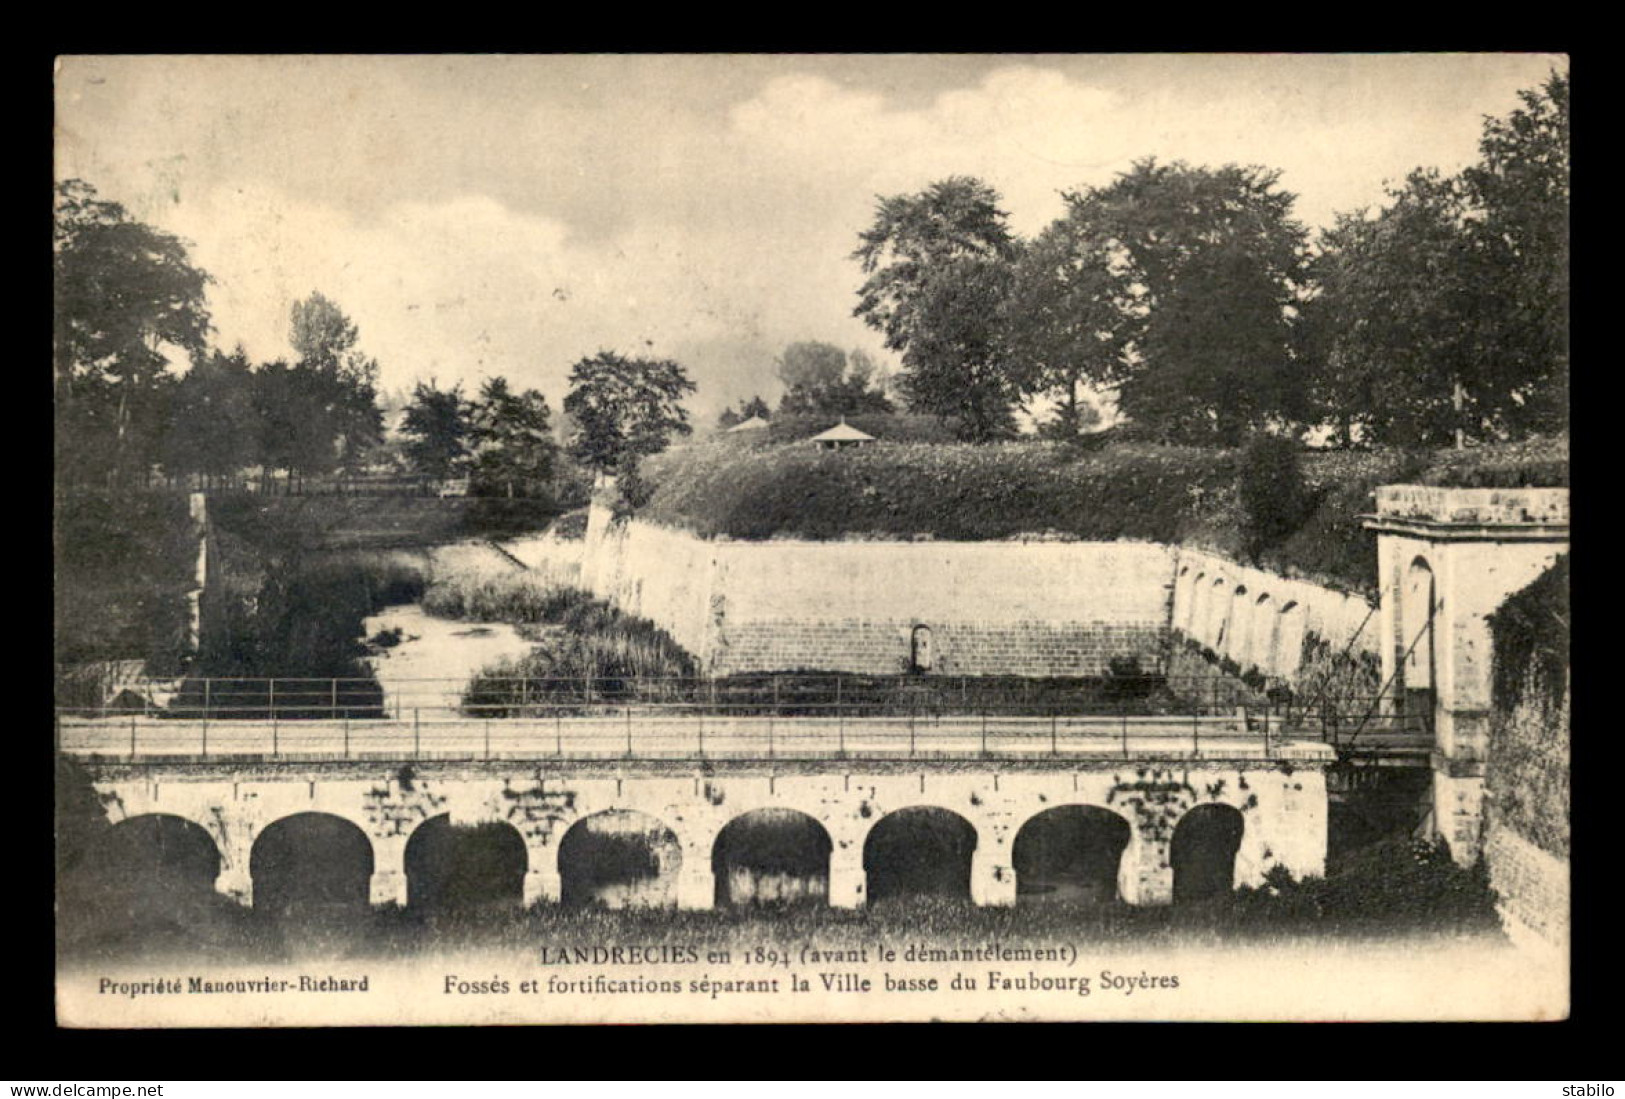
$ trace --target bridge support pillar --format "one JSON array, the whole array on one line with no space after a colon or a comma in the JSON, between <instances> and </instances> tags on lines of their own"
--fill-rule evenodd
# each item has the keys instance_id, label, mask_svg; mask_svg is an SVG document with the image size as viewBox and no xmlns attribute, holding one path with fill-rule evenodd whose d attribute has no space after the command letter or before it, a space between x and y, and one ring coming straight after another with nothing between
<instances>
[{"instance_id":1,"label":"bridge support pillar","mask_svg":"<svg viewBox=\"0 0 1625 1099\"><path fill-rule=\"evenodd\" d=\"M407 903L408 896L407 892L408 886L407 878L404 872L397 870L380 870L373 873L370 880L370 901L375 906L385 905L393 903L404 907Z\"/></svg>"},{"instance_id":2,"label":"bridge support pillar","mask_svg":"<svg viewBox=\"0 0 1625 1099\"><path fill-rule=\"evenodd\" d=\"M1444 766L1436 762L1433 778L1433 828L1435 835L1445 841L1454 860L1463 865L1469 865L1476 860L1482 848L1484 816L1483 810L1485 780L1482 767L1449 766L1449 761L1443 761Z\"/></svg>"},{"instance_id":3,"label":"bridge support pillar","mask_svg":"<svg viewBox=\"0 0 1625 1099\"><path fill-rule=\"evenodd\" d=\"M862 860L862 845L850 843L844 846L837 844L831 850L828 885L828 902L831 907L842 908L860 908L866 903L867 877Z\"/></svg>"},{"instance_id":4,"label":"bridge support pillar","mask_svg":"<svg viewBox=\"0 0 1625 1099\"><path fill-rule=\"evenodd\" d=\"M686 860L678 872L676 886L676 900L678 908L688 910L713 909L715 901L715 877L708 864L697 860Z\"/></svg>"},{"instance_id":5,"label":"bridge support pillar","mask_svg":"<svg viewBox=\"0 0 1625 1099\"><path fill-rule=\"evenodd\" d=\"M527 871L523 880L523 903L527 907L543 904L556 904L561 900L562 886L561 875L554 869L533 869Z\"/></svg>"},{"instance_id":6,"label":"bridge support pillar","mask_svg":"<svg viewBox=\"0 0 1625 1099\"><path fill-rule=\"evenodd\" d=\"M374 906L394 904L404 907L408 901L408 882L405 870L406 836L393 836L382 838L374 836L373 840L374 860L374 870L370 882L370 900Z\"/></svg>"},{"instance_id":7,"label":"bridge support pillar","mask_svg":"<svg viewBox=\"0 0 1625 1099\"><path fill-rule=\"evenodd\" d=\"M246 862L242 865L222 865L214 884L215 891L236 901L246 907L253 907L253 883L251 874Z\"/></svg>"},{"instance_id":8,"label":"bridge support pillar","mask_svg":"<svg viewBox=\"0 0 1625 1099\"><path fill-rule=\"evenodd\" d=\"M1005 863L1002 852L986 851L979 847L972 857L970 881L970 892L973 903L982 906L1010 907L1016 905L1017 883L1013 868Z\"/></svg>"},{"instance_id":9,"label":"bridge support pillar","mask_svg":"<svg viewBox=\"0 0 1625 1099\"><path fill-rule=\"evenodd\" d=\"M1124 902L1138 906L1158 906L1171 904L1173 899L1173 876L1169 843L1150 841L1137 838L1125 853L1119 879L1119 891Z\"/></svg>"}]
</instances>

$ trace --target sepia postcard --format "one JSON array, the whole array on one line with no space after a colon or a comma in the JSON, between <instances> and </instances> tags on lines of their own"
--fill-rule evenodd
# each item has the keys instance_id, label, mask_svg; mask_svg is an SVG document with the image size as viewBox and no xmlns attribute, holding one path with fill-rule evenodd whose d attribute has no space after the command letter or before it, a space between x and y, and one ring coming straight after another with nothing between
<instances>
[{"instance_id":1,"label":"sepia postcard","mask_svg":"<svg viewBox=\"0 0 1625 1099\"><path fill-rule=\"evenodd\" d=\"M57 1023L70 1029L485 1024L1177 1020L1561 1020L1569 1014L1569 58L1548 54L62 56L56 62L53 221Z\"/></svg>"}]
</instances>

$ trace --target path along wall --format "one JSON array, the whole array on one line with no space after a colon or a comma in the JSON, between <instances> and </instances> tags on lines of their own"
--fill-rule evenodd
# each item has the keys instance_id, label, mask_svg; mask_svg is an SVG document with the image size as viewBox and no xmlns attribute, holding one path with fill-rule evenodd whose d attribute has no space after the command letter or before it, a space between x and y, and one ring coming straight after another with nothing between
<instances>
[{"instance_id":1,"label":"path along wall","mask_svg":"<svg viewBox=\"0 0 1625 1099\"><path fill-rule=\"evenodd\" d=\"M664 628L712 674L804 669L890 675L921 666L942 675L1092 676L1135 662L1145 672L1165 669L1170 626L1186 637L1263 674L1296 678L1307 652L1348 650L1378 665L1377 636L1368 602L1358 596L1240 566L1217 555L1142 542L843 542L710 540L637 520L613 521L607 509L594 508L582 548L580 583L593 594Z\"/></svg>"}]
</instances>

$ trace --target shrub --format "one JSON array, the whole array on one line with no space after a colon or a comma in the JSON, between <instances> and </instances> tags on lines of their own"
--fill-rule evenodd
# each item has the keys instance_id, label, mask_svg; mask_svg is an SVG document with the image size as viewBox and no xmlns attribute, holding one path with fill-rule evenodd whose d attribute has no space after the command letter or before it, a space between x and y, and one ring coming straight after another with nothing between
<instances>
[{"instance_id":1,"label":"shrub","mask_svg":"<svg viewBox=\"0 0 1625 1099\"><path fill-rule=\"evenodd\" d=\"M1273 436L1261 436L1252 442L1243 453L1238 481L1238 488L1245 522L1244 543L1247 555L1255 561L1263 549L1281 541L1301 526L1314 502L1308 491L1299 465L1297 444L1291 439Z\"/></svg>"},{"instance_id":2,"label":"shrub","mask_svg":"<svg viewBox=\"0 0 1625 1099\"><path fill-rule=\"evenodd\" d=\"M1325 878L1296 879L1282 867L1270 870L1262 887L1243 887L1221 903L1234 924L1267 931L1305 925L1325 930L1388 935L1425 932L1480 933L1495 930L1500 924L1483 860L1470 869L1454 863L1445 844L1409 839L1397 839L1375 844L1351 858L1340 871Z\"/></svg>"},{"instance_id":3,"label":"shrub","mask_svg":"<svg viewBox=\"0 0 1625 1099\"><path fill-rule=\"evenodd\" d=\"M559 706L604 699L637 699L647 701L682 701L689 685L677 681L691 679L697 670L692 657L665 632L649 621L624 614L582 592L560 590L549 604L544 620L564 627L565 637L551 639L524 658L499 662L476 673L465 690L462 705L466 712L483 717L523 716L529 702L551 711Z\"/></svg>"}]
</instances>

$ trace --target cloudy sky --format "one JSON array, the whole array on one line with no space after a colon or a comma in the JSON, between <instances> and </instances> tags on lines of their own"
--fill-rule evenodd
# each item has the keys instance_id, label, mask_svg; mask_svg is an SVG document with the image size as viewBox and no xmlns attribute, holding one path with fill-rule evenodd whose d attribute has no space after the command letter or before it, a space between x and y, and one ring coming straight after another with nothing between
<instances>
[{"instance_id":1,"label":"cloudy sky","mask_svg":"<svg viewBox=\"0 0 1625 1099\"><path fill-rule=\"evenodd\" d=\"M57 177L85 179L140 218L189 240L194 260L217 280L209 293L220 344L243 343L256 361L286 355L289 304L317 289L349 311L391 391L428 377L473 385L493 374L544 390L557 409L571 362L602 348L677 358L701 386L691 405L701 421L757 390L776 398L771 361L789 341L820 338L888 360L877 335L850 316L862 273L849 257L879 195L915 191L948 174L978 175L1000 191L1016 231L1030 236L1063 212L1060 190L1107 182L1139 157L1277 167L1304 223L1325 226L1335 212L1380 203L1384 184L1423 164L1452 171L1474 159L1483 115L1508 113L1562 58L1507 54L1405 56L931 56L255 58L68 57L58 64Z\"/></svg>"}]
</instances>

